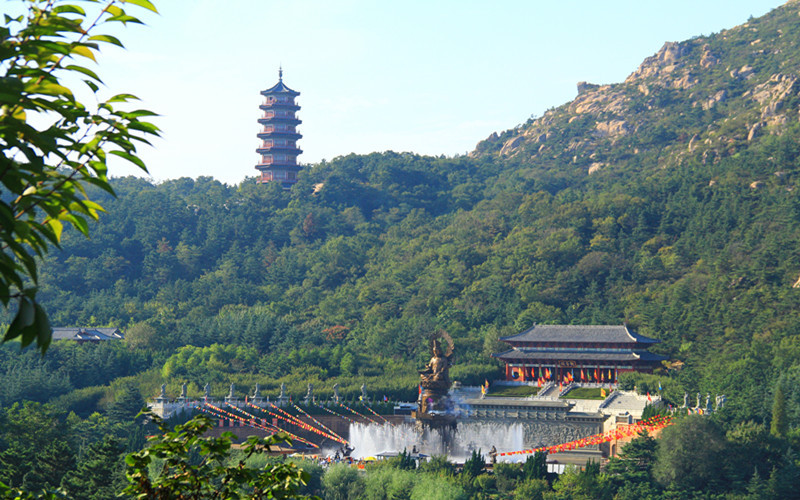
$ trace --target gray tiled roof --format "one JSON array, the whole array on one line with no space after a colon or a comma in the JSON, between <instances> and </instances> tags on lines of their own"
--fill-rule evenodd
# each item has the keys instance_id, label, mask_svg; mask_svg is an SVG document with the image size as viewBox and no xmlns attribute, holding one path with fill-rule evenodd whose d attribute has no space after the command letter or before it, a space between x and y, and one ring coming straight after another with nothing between
<instances>
[{"instance_id":1,"label":"gray tiled roof","mask_svg":"<svg viewBox=\"0 0 800 500\"><path fill-rule=\"evenodd\" d=\"M71 327L56 327L52 329L52 340L75 340L98 341L123 339L124 337L119 328L93 328Z\"/></svg>"},{"instance_id":2,"label":"gray tiled roof","mask_svg":"<svg viewBox=\"0 0 800 500\"><path fill-rule=\"evenodd\" d=\"M499 358L505 361L530 360L570 360L625 361L633 361L637 360L646 361L660 361L668 358L667 357L645 351L623 351L593 350L545 351L512 349L503 353L493 354L493 357Z\"/></svg>"},{"instance_id":3,"label":"gray tiled roof","mask_svg":"<svg viewBox=\"0 0 800 500\"><path fill-rule=\"evenodd\" d=\"M630 330L624 325L536 325L519 334L499 339L508 342L546 342L551 343L555 342L610 343L641 343L650 344L659 343L659 340L642 336Z\"/></svg>"}]
</instances>

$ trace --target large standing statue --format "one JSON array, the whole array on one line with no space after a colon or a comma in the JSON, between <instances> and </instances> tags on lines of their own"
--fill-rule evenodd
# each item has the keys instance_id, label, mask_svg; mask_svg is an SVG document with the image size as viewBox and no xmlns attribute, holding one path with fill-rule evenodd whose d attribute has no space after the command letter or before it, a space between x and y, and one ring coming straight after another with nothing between
<instances>
[{"instance_id":1,"label":"large standing statue","mask_svg":"<svg viewBox=\"0 0 800 500\"><path fill-rule=\"evenodd\" d=\"M205 399L207 400L211 398L210 390L210 384L208 383L206 383L204 387L204 391Z\"/></svg>"},{"instance_id":2,"label":"large standing statue","mask_svg":"<svg viewBox=\"0 0 800 500\"><path fill-rule=\"evenodd\" d=\"M684 394L683 401L683 406L682 404L681 408L688 408L688 399L689 397L687 392L685 392Z\"/></svg>"},{"instance_id":3,"label":"large standing statue","mask_svg":"<svg viewBox=\"0 0 800 500\"><path fill-rule=\"evenodd\" d=\"M340 400L339 389L339 385L340 384L336 383L333 386L333 401L339 404Z\"/></svg>"},{"instance_id":4,"label":"large standing statue","mask_svg":"<svg viewBox=\"0 0 800 500\"><path fill-rule=\"evenodd\" d=\"M361 401L365 403L368 401L368 397L366 389L366 386L363 382L359 390L361 391L360 400Z\"/></svg>"},{"instance_id":5,"label":"large standing statue","mask_svg":"<svg viewBox=\"0 0 800 500\"><path fill-rule=\"evenodd\" d=\"M181 386L181 391L180 398L183 399L187 399L187 385L185 381Z\"/></svg>"}]
</instances>

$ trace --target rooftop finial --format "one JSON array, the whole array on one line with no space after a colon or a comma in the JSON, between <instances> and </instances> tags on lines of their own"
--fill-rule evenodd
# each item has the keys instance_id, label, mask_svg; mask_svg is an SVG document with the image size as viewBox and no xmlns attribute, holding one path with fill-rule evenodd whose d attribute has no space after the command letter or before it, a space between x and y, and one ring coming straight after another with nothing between
<instances>
[{"instance_id":1,"label":"rooftop finial","mask_svg":"<svg viewBox=\"0 0 800 500\"><path fill-rule=\"evenodd\" d=\"M282 66L279 66L279 80L282 81Z\"/></svg>"}]
</instances>

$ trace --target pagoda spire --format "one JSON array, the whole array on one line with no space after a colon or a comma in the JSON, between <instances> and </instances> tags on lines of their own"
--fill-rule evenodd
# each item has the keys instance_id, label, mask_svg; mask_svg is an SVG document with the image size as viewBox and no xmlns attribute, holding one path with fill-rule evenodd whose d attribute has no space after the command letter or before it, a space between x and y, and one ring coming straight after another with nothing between
<instances>
[{"instance_id":1,"label":"pagoda spire","mask_svg":"<svg viewBox=\"0 0 800 500\"><path fill-rule=\"evenodd\" d=\"M297 132L296 127L302 122L296 116L296 112L301 107L295 103L295 98L301 94L291 89L284 84L282 78L283 74L282 66L279 66L279 82L269 89L260 92L266 100L258 107L264 112L258 122L262 125L262 129L257 135L262 144L255 150L261 156L259 163L254 167L262 173L257 182L262 183L277 181L287 189L297 182L297 174L303 167L297 163L297 156L303 152L297 146L296 142L303 136Z\"/></svg>"}]
</instances>

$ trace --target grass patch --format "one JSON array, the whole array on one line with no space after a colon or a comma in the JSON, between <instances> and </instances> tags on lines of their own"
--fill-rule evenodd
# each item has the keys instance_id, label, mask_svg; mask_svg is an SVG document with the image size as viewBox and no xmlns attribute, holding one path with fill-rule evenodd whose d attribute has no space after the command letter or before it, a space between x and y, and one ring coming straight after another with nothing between
<instances>
[{"instance_id":1,"label":"grass patch","mask_svg":"<svg viewBox=\"0 0 800 500\"><path fill-rule=\"evenodd\" d=\"M600 394L601 388L578 387L569 391L564 397L566 399L579 399L598 400L602 400L606 398ZM607 395L610 394L606 388Z\"/></svg>"},{"instance_id":2,"label":"grass patch","mask_svg":"<svg viewBox=\"0 0 800 500\"><path fill-rule=\"evenodd\" d=\"M521 386L492 386L487 396L494 397L526 397L537 394L540 389L535 386L530 386L525 385Z\"/></svg>"}]
</instances>

